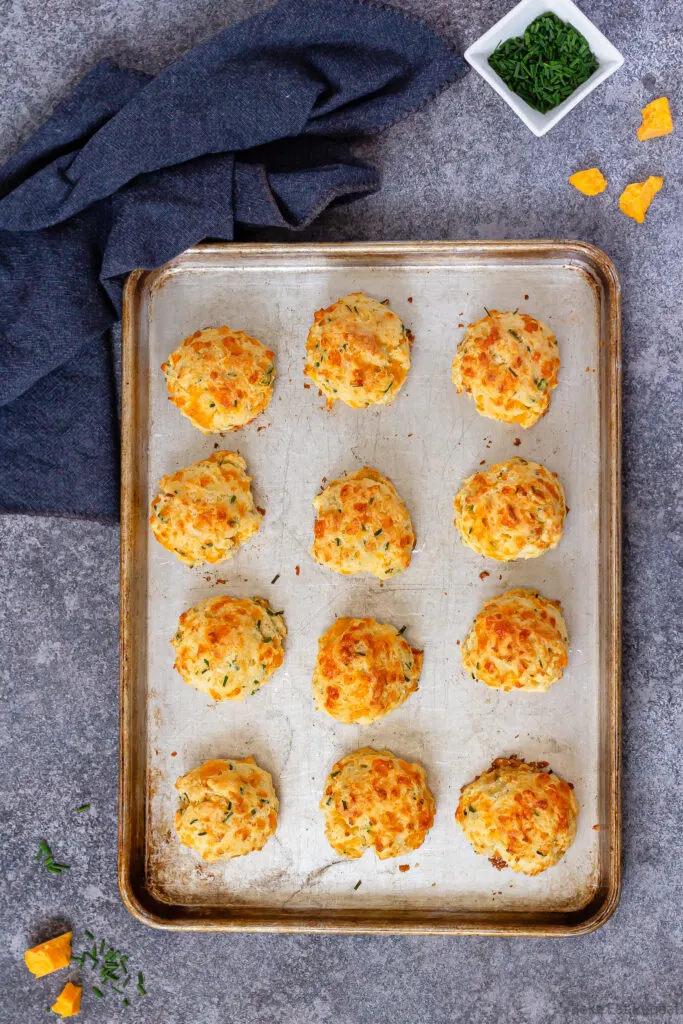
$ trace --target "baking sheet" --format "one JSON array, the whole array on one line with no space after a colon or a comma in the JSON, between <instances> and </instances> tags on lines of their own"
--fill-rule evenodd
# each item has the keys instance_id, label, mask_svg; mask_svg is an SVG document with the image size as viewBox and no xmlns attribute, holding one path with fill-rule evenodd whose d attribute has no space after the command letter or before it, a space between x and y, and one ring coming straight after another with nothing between
<instances>
[{"instance_id":1,"label":"baking sheet","mask_svg":"<svg viewBox=\"0 0 683 1024\"><path fill-rule=\"evenodd\" d=\"M618 889L618 747L615 564L615 423L618 419L616 285L591 249L570 243L437 243L397 246L210 246L192 250L161 270L132 280L127 292L125 402L128 479L124 551L129 557L124 618L130 621L124 650L124 747L129 747L128 788L122 783L122 889L131 907L150 923L218 927L282 927L474 929L582 928L613 907ZM549 764L574 785L581 812L576 840L560 864L534 879L495 869L472 849L453 818L461 787L498 757L512 753ZM424 764L437 806L436 821L423 846L404 859L341 861L325 840L318 803L329 767L341 756L366 744ZM315 310L356 289L385 299L415 334L410 375L393 406L358 411L337 404L332 412L302 376L307 331ZM451 361L465 325L483 315L484 307L525 311L546 321L558 336L563 366L548 415L529 431L482 418L450 382ZM265 597L284 612L288 630L284 665L263 690L243 703L212 704L176 676L170 642L181 611L200 600L220 593ZM257 504L267 510L261 530L234 558L213 568L188 569L147 535L146 509L161 476L209 455L217 444L245 456ZM560 475L570 509L562 542L539 559L509 563L487 561L462 545L453 526L452 499L465 475L515 454L542 463ZM272 405L249 426L222 439L200 435L168 400L160 364L185 336L200 328L225 324L247 331L276 352L277 377ZM420 688L400 709L370 726L345 726L315 709L310 688L318 638L338 615L371 616L406 627L406 639L425 652ZM310 559L315 497L323 482L367 464L389 475L410 511L418 540L410 568L392 581L336 576ZM484 600L517 585L533 587L562 602L571 642L566 675L545 694L496 693L462 672L458 645ZM281 804L277 834L259 854L207 865L178 843L171 823L177 802L174 779L209 757L249 755L272 773Z\"/></svg>"}]
</instances>

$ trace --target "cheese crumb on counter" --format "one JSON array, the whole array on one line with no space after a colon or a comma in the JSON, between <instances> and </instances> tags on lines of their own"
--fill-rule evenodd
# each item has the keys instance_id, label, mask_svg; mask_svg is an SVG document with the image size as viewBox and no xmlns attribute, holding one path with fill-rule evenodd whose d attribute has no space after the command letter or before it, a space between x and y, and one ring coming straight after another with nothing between
<instances>
[{"instance_id":1,"label":"cheese crumb on counter","mask_svg":"<svg viewBox=\"0 0 683 1024\"><path fill-rule=\"evenodd\" d=\"M673 122L667 98L663 96L646 105L642 110L642 123L637 130L638 140L644 141L673 133Z\"/></svg>"},{"instance_id":2,"label":"cheese crumb on counter","mask_svg":"<svg viewBox=\"0 0 683 1024\"><path fill-rule=\"evenodd\" d=\"M619 199L619 207L624 214L632 218L638 223L642 224L645 219L645 215L654 196L662 187L665 180L661 177L651 176L644 182L632 183L626 186Z\"/></svg>"},{"instance_id":3,"label":"cheese crumb on counter","mask_svg":"<svg viewBox=\"0 0 683 1024\"><path fill-rule=\"evenodd\" d=\"M51 1009L54 1013L59 1015L63 1018L78 1015L80 1011L80 1007L82 988L73 984L72 982L68 982L57 998Z\"/></svg>"},{"instance_id":4,"label":"cheese crumb on counter","mask_svg":"<svg viewBox=\"0 0 683 1024\"><path fill-rule=\"evenodd\" d=\"M67 966L71 963L71 944L72 932L68 932L36 946L26 951L24 955L26 965L37 979Z\"/></svg>"},{"instance_id":5,"label":"cheese crumb on counter","mask_svg":"<svg viewBox=\"0 0 683 1024\"><path fill-rule=\"evenodd\" d=\"M569 177L569 183L586 196L594 196L603 192L607 187L607 181L600 170L597 168L592 168L579 171Z\"/></svg>"}]
</instances>

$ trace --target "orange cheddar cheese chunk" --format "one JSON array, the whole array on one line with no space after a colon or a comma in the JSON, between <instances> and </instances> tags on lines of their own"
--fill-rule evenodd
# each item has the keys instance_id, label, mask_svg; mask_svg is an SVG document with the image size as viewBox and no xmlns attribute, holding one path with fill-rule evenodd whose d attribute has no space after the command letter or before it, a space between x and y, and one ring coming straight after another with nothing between
<instances>
[{"instance_id":1,"label":"orange cheddar cheese chunk","mask_svg":"<svg viewBox=\"0 0 683 1024\"><path fill-rule=\"evenodd\" d=\"M72 932L67 932L28 950L24 954L26 965L37 979L69 965L71 961L71 942Z\"/></svg>"},{"instance_id":2,"label":"orange cheddar cheese chunk","mask_svg":"<svg viewBox=\"0 0 683 1024\"><path fill-rule=\"evenodd\" d=\"M607 181L600 170L597 168L589 168L575 173L569 177L569 183L586 196L594 196L599 194L605 190L607 186Z\"/></svg>"},{"instance_id":3,"label":"orange cheddar cheese chunk","mask_svg":"<svg viewBox=\"0 0 683 1024\"><path fill-rule=\"evenodd\" d=\"M63 1018L77 1015L80 1011L80 1007L82 988L73 984L72 982L68 982L57 998L51 1008L53 1012L59 1015Z\"/></svg>"},{"instance_id":4,"label":"orange cheddar cheese chunk","mask_svg":"<svg viewBox=\"0 0 683 1024\"><path fill-rule=\"evenodd\" d=\"M626 186L619 199L619 207L624 214L632 218L637 222L642 224L645 219L645 215L654 196L662 187L664 179L660 177L651 176L644 182L632 183Z\"/></svg>"},{"instance_id":5,"label":"orange cheddar cheese chunk","mask_svg":"<svg viewBox=\"0 0 683 1024\"><path fill-rule=\"evenodd\" d=\"M637 130L638 140L643 141L673 133L673 122L667 97L661 97L642 107L642 123Z\"/></svg>"}]
</instances>

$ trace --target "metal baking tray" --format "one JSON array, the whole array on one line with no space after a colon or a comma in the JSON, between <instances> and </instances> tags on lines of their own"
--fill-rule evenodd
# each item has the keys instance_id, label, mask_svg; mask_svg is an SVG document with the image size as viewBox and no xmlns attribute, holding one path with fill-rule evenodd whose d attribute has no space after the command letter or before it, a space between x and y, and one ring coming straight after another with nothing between
<instances>
[{"instance_id":1,"label":"metal baking tray","mask_svg":"<svg viewBox=\"0 0 683 1024\"><path fill-rule=\"evenodd\" d=\"M620 289L616 271L606 254L583 242L551 241L444 242L198 246L158 270L131 274L124 295L121 635L121 741L119 879L123 900L134 915L151 926L173 929L562 935L588 932L606 921L618 902L620 875L619 651L620 647ZM574 785L581 809L576 840L560 864L533 878L495 869L471 848L453 818L460 788L502 754L546 761ZM362 745L386 748L425 765L438 807L435 824L421 849L400 860L340 860L326 843L318 803L327 772L337 758ZM306 335L315 310L356 289L386 298L414 333L413 362L407 382L392 406L356 411L339 404L330 412L302 374ZM483 419L451 383L451 362L464 325L482 316L484 308L523 309L548 322L559 338L563 366L548 415L529 431ZM284 665L263 690L243 703L212 705L175 674L170 640L180 612L203 597L223 593L265 596L284 611L289 632ZM187 569L149 537L147 507L160 476L208 455L218 444L245 456L257 501L267 512L261 531L229 561L210 569ZM481 466L516 455L542 462L560 475L570 509L561 545L537 559L501 564L483 559L462 545L453 526L452 499L462 479ZM344 726L314 709L310 685L318 638L337 615L371 615L407 628L409 642L425 651L420 687L401 708L369 727ZM222 439L199 434L167 399L160 363L182 338L202 327L225 324L248 331L276 351L277 377L272 405L249 426ZM418 540L411 568L389 582L337 576L315 564L309 556L314 514L311 502L323 482L368 463L391 477L412 515ZM500 694L464 675L457 646L484 600L512 586L532 586L562 602L570 633L570 659L564 678L546 694ZM178 843L171 823L176 806L175 778L209 757L250 755L273 774L281 806L277 833L260 853L208 865Z\"/></svg>"}]
</instances>

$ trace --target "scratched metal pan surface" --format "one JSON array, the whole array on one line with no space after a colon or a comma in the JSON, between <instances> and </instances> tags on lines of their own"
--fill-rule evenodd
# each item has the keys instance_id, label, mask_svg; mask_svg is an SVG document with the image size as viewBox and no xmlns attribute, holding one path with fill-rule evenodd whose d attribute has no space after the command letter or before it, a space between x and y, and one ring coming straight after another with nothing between
<instances>
[{"instance_id":1,"label":"scratched metal pan surface","mask_svg":"<svg viewBox=\"0 0 683 1024\"><path fill-rule=\"evenodd\" d=\"M310 245L209 245L190 250L158 271L131 274L124 299L121 749L119 881L126 905L145 923L162 929L567 934L590 931L606 920L618 902L620 871L619 742L620 344L619 281L606 254L582 242L513 241ZM496 868L474 853L454 819L460 788L498 757L513 753L549 764L575 787L580 813L576 840L560 864L533 878ZM399 860L341 860L327 844L318 806L327 772L338 757L366 744L424 764L437 806L436 821L422 848ZM307 331L316 310L357 289L389 301L415 335L411 371L392 406L353 411L339 402L331 412L302 375ZM524 310L548 323L559 339L563 368L547 416L528 431L482 418L451 383L451 364L464 325L482 316L485 307ZM264 596L284 612L288 630L285 663L263 690L241 703L212 704L174 672L171 641L180 612L207 596ZM232 559L215 567L188 569L151 537L146 516L160 477L210 454L218 444L245 456L257 504L266 510L263 527ZM536 559L507 563L488 561L462 546L453 524L452 500L464 476L514 454L542 463L560 476L570 509L560 546ZM203 436L169 403L160 364L182 339L200 328L225 324L248 331L276 352L277 377L272 404L250 426L222 438ZM339 615L371 616L407 627L406 637L425 654L419 689L402 707L371 726L346 726L315 710L310 686L319 637ZM323 482L368 464L389 476L406 502L418 540L410 568L391 581L339 576L315 564L309 555L314 517L312 502ZM565 676L545 694L495 692L462 672L459 644L484 600L516 586L533 587L562 602L572 644ZM174 832L175 779L207 758L251 755L272 773L281 803L277 833L259 853L209 865L179 843Z\"/></svg>"}]
</instances>

